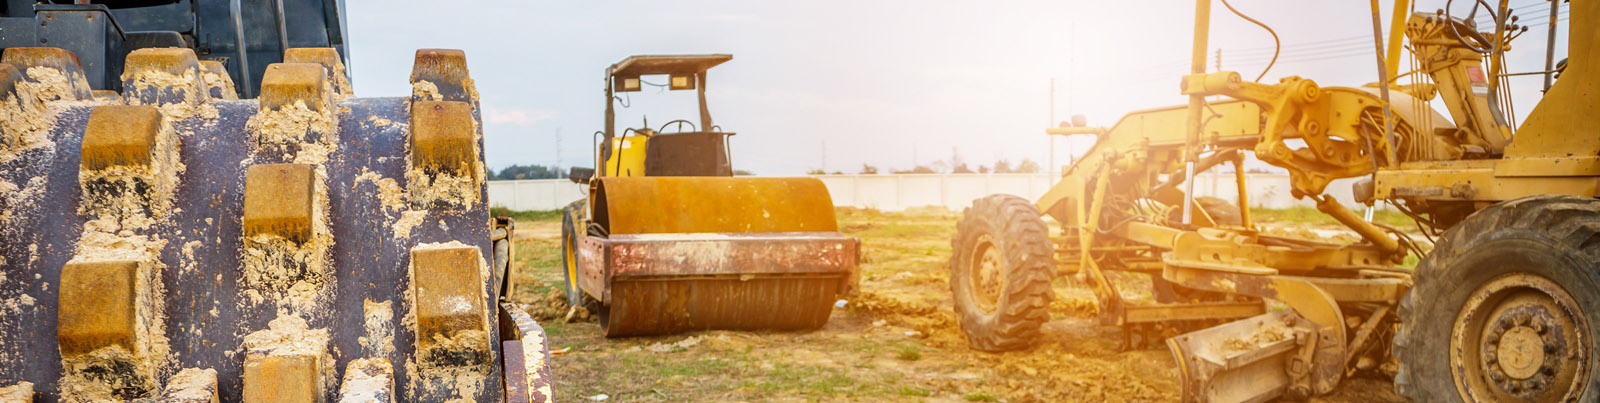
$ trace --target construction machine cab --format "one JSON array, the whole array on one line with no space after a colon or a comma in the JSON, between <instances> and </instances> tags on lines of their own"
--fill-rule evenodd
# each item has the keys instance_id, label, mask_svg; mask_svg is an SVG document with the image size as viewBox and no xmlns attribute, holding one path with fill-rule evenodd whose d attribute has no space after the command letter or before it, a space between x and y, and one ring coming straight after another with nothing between
<instances>
[{"instance_id":1,"label":"construction machine cab","mask_svg":"<svg viewBox=\"0 0 1600 403\"><path fill-rule=\"evenodd\" d=\"M727 54L705 54L701 55L643 55L631 56L607 68L605 128L597 162L599 166L597 172L601 176L733 176L727 139L736 133L722 131L714 125L706 103L705 89L707 70L733 58ZM666 75L669 90L696 90L699 114L698 123L683 119L673 120L657 128L646 127L617 130L615 120L616 92L639 92L646 83L643 76ZM669 129L677 130L670 133L662 133Z\"/></svg>"}]
</instances>

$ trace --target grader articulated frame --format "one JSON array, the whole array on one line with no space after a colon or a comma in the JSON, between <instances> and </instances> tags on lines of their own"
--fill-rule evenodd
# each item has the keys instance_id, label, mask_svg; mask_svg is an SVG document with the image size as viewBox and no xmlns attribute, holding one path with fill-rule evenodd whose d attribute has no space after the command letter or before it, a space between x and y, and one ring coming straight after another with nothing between
<instances>
[{"instance_id":1,"label":"grader articulated frame","mask_svg":"<svg viewBox=\"0 0 1600 403\"><path fill-rule=\"evenodd\" d=\"M1110 128L1068 127L1048 129L1051 135L1095 135L1097 142L1037 202L1000 194L977 200L965 213L952 244L952 288L961 326L974 348L997 351L1028 347L1047 318L1051 279L1057 272L1082 273L1097 297L1101 324L1122 326L1130 343L1165 337L1180 369L1185 401L1258 401L1325 394L1355 372L1395 368L1398 392L1419 401L1591 401L1600 391L1593 324L1600 321L1600 207L1600 139L1589 132L1600 120L1593 94L1600 93L1600 53L1594 50L1600 6L1591 2L1571 4L1570 62L1515 136L1504 111L1503 58L1518 29L1502 1L1491 33L1447 12L1409 14L1406 0L1396 4L1387 64L1379 83L1360 88L1321 87L1311 80L1289 76L1272 85L1247 82L1237 73L1204 71L1211 0L1197 0L1193 71L1181 81L1190 105L1131 112ZM1245 152L1290 172L1292 195L1316 201L1316 208L1360 235L1361 243L1336 244L1262 234L1251 220L1243 156ZM1371 223L1324 193L1331 180L1364 177L1354 188L1357 200L1387 202L1421 222L1427 232L1447 230L1431 253L1398 229ZM1228 162L1235 165L1238 207L1194 197L1193 174ZM1156 302L1132 304L1107 276L1108 270L1151 275ZM1426 85L1394 86L1403 31L1421 68L1410 73L1431 79ZM1064 237L1050 239L1040 215L1062 222ZM1447 119L1422 101L1440 97L1452 115ZM1400 265L1408 254L1422 258L1415 272ZM1172 329L1211 327L1174 336Z\"/></svg>"}]
</instances>

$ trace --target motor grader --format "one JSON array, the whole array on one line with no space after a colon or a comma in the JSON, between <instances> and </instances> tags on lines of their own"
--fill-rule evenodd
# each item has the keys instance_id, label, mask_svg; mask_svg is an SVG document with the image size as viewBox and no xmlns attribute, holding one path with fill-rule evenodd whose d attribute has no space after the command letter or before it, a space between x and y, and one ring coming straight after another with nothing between
<instances>
[{"instance_id":1,"label":"motor grader","mask_svg":"<svg viewBox=\"0 0 1600 403\"><path fill-rule=\"evenodd\" d=\"M511 222L488 214L479 102L461 50L423 49L415 53L409 97L356 98L346 70L341 1L230 2L178 0L61 4L10 1L0 7L0 286L0 401L497 401L550 401L551 383L543 331L522 310L502 301L509 290Z\"/></svg>"},{"instance_id":2,"label":"motor grader","mask_svg":"<svg viewBox=\"0 0 1600 403\"><path fill-rule=\"evenodd\" d=\"M605 69L605 129L597 134L596 169L574 169L573 181L589 183L588 197L570 204L564 213L562 244L567 296L573 309L594 309L606 337L664 334L698 330L800 330L824 326L838 297L855 290L859 240L838 233L831 196L816 178L766 178L734 177L728 139L735 135L714 124L705 98L707 70L733 59L730 54L701 55L646 55L629 57ZM665 76L667 90L696 90L699 110L698 123L677 119L653 130L646 121L643 127L617 130L615 105L630 105L616 94L641 91L650 76Z\"/></svg>"},{"instance_id":3,"label":"motor grader","mask_svg":"<svg viewBox=\"0 0 1600 403\"><path fill-rule=\"evenodd\" d=\"M1294 75L1271 84L1246 81L1237 72L1204 70L1211 0L1197 0L1192 71L1180 81L1189 104L1132 112L1110 127L1057 127L1050 135L1095 135L1097 142L1037 201L1001 194L979 199L965 210L952 243L951 284L960 325L972 348L995 351L1025 348L1039 335L1058 275L1079 274L1095 292L1100 324L1122 327L1130 342L1164 338L1179 368L1184 401L1221 402L1299 399L1332 391L1345 378L1360 373L1393 374L1397 392L1416 401L1595 401L1600 398L1600 339L1600 173L1600 137L1589 132L1600 123L1600 53L1596 49L1600 4L1551 2L1550 8L1570 7L1568 61L1546 73L1557 77L1520 126L1513 123L1505 61L1513 40L1522 33L1505 1L1479 9L1495 23L1479 27L1462 9L1412 13L1407 1L1396 2L1388 45L1373 39L1380 80L1361 87L1326 87ZM1289 171L1293 196L1313 201L1318 210L1360 235L1359 243L1340 244L1264 234L1251 218L1243 161L1246 155ZM1353 190L1358 200L1387 204L1416 220L1424 237L1439 236L1431 251L1407 232L1370 222L1324 193L1332 179L1358 178ZM1237 206L1197 201L1192 176L1223 164L1233 164L1237 182ZM1108 274L1115 271L1150 275L1155 301L1130 299ZM1061 223L1062 236L1050 237L1044 214ZM1401 72L1401 52L1409 52L1415 68ZM1373 1L1374 31L1381 32L1378 3ZM1432 99L1443 101L1448 117L1429 107ZM1421 259L1413 270L1403 264L1409 255Z\"/></svg>"}]
</instances>

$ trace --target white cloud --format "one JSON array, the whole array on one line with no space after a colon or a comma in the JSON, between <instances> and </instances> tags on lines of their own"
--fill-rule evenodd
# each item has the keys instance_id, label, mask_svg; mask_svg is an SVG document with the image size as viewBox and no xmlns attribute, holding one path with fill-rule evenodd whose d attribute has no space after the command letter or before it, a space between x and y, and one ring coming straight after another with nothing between
<instances>
[{"instance_id":1,"label":"white cloud","mask_svg":"<svg viewBox=\"0 0 1600 403\"><path fill-rule=\"evenodd\" d=\"M485 108L484 120L489 123L500 124L528 125L545 120L553 119L557 116L556 112L543 110L534 110L522 108Z\"/></svg>"}]
</instances>

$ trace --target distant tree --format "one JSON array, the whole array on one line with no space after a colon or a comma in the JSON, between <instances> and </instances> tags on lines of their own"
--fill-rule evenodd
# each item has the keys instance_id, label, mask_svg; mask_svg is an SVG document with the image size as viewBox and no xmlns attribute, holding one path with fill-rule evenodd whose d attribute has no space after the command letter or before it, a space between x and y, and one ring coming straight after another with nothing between
<instances>
[{"instance_id":1,"label":"distant tree","mask_svg":"<svg viewBox=\"0 0 1600 403\"><path fill-rule=\"evenodd\" d=\"M936 173L933 169L927 166L920 165L908 170L897 170L891 169L890 174L925 174Z\"/></svg>"},{"instance_id":2,"label":"distant tree","mask_svg":"<svg viewBox=\"0 0 1600 403\"><path fill-rule=\"evenodd\" d=\"M991 172L991 170L988 166L980 165L978 171L979 173L983 174L987 174Z\"/></svg>"},{"instance_id":3,"label":"distant tree","mask_svg":"<svg viewBox=\"0 0 1600 403\"><path fill-rule=\"evenodd\" d=\"M495 175L490 179L497 180L547 179L558 179L566 176L557 168L534 164L532 165L512 165L502 169Z\"/></svg>"},{"instance_id":4,"label":"distant tree","mask_svg":"<svg viewBox=\"0 0 1600 403\"><path fill-rule=\"evenodd\" d=\"M835 171L830 175L843 175L845 174L841 171Z\"/></svg>"},{"instance_id":5,"label":"distant tree","mask_svg":"<svg viewBox=\"0 0 1600 403\"><path fill-rule=\"evenodd\" d=\"M826 171L819 169L810 169L805 173L808 175L826 175L827 173Z\"/></svg>"},{"instance_id":6,"label":"distant tree","mask_svg":"<svg viewBox=\"0 0 1600 403\"><path fill-rule=\"evenodd\" d=\"M1015 171L1019 173L1036 173L1040 172L1040 165L1030 159L1024 158L1018 165L1017 169Z\"/></svg>"},{"instance_id":7,"label":"distant tree","mask_svg":"<svg viewBox=\"0 0 1600 403\"><path fill-rule=\"evenodd\" d=\"M943 173L948 172L950 168L950 164L941 160L937 160L932 163L930 167L934 173Z\"/></svg>"},{"instance_id":8,"label":"distant tree","mask_svg":"<svg viewBox=\"0 0 1600 403\"><path fill-rule=\"evenodd\" d=\"M864 163L861 170L860 169L860 174L868 175L873 174L878 174L878 168Z\"/></svg>"},{"instance_id":9,"label":"distant tree","mask_svg":"<svg viewBox=\"0 0 1600 403\"><path fill-rule=\"evenodd\" d=\"M735 169L732 173L736 176L752 176L756 175L752 172L747 170L738 169Z\"/></svg>"},{"instance_id":10,"label":"distant tree","mask_svg":"<svg viewBox=\"0 0 1600 403\"><path fill-rule=\"evenodd\" d=\"M972 171L964 162L955 164L952 169L952 173L962 174L963 173L974 173L973 169Z\"/></svg>"},{"instance_id":11,"label":"distant tree","mask_svg":"<svg viewBox=\"0 0 1600 403\"><path fill-rule=\"evenodd\" d=\"M993 171L995 173L1012 173L1012 169L1008 160L1001 159L994 164Z\"/></svg>"}]
</instances>

